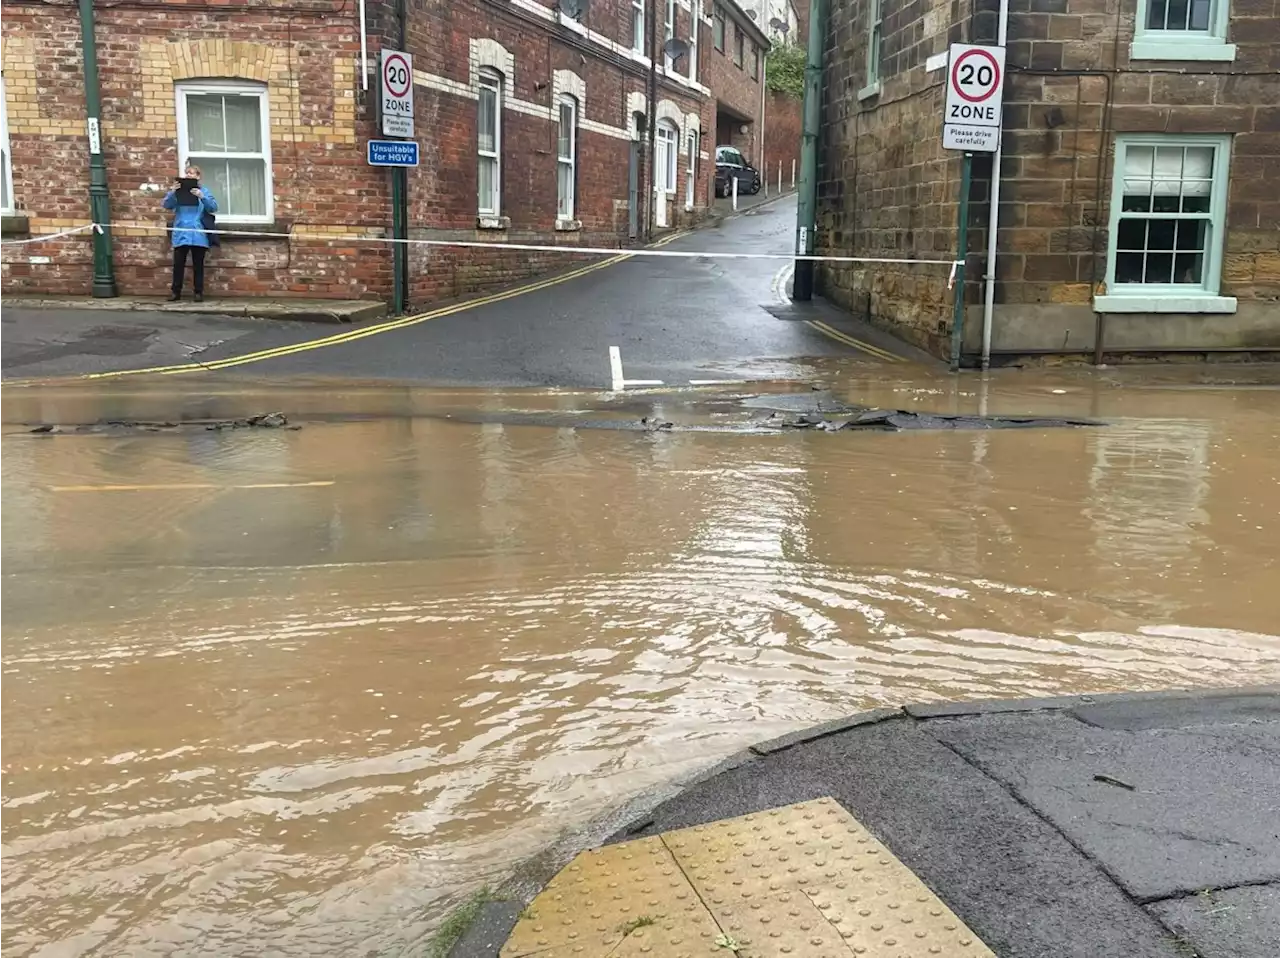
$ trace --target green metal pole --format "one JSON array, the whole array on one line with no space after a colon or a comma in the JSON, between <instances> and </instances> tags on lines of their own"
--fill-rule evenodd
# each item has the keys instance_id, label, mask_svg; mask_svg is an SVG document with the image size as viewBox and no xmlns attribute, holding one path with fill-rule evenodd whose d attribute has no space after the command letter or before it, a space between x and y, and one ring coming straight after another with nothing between
<instances>
[{"instance_id":1,"label":"green metal pole","mask_svg":"<svg viewBox=\"0 0 1280 958\"><path fill-rule=\"evenodd\" d=\"M795 251L797 255L810 255L813 250L816 219L819 131L821 120L821 88L827 12L827 0L810 0L810 12L807 60L804 81L804 99L800 173ZM796 260L793 284L793 300L810 301L813 291L814 263L809 260Z\"/></svg>"},{"instance_id":2,"label":"green metal pole","mask_svg":"<svg viewBox=\"0 0 1280 958\"><path fill-rule=\"evenodd\" d=\"M956 260L954 308L951 344L950 369L955 371L959 370L965 319L965 299L964 290L968 242L969 198L971 184L972 154L968 152L963 154L958 219L958 238Z\"/></svg>"},{"instance_id":3,"label":"green metal pole","mask_svg":"<svg viewBox=\"0 0 1280 958\"><path fill-rule=\"evenodd\" d=\"M93 8L92 0L79 0L79 12L82 34L83 64L88 140L90 152L89 163L90 182L89 191L91 219L98 227L93 234L93 270L92 295L97 298L117 297L118 293L114 275L107 173L102 147L101 104Z\"/></svg>"},{"instance_id":4,"label":"green metal pole","mask_svg":"<svg viewBox=\"0 0 1280 958\"><path fill-rule=\"evenodd\" d=\"M393 238L402 241L407 239L407 172L402 168L392 168L391 173L391 198L393 217ZM393 313L397 315L402 314L407 310L407 243L395 242L392 249L393 261Z\"/></svg>"}]
</instances>

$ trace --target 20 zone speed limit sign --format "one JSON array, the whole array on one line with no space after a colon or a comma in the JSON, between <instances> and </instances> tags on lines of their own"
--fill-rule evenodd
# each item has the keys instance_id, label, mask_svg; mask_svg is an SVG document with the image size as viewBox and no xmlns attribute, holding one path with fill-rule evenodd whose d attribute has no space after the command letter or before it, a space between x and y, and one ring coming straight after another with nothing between
<instances>
[{"instance_id":1,"label":"20 zone speed limit sign","mask_svg":"<svg viewBox=\"0 0 1280 958\"><path fill-rule=\"evenodd\" d=\"M1002 95L1004 75L1005 51L1004 47L954 44L950 47L943 138L945 148L981 151L994 151L1002 118Z\"/></svg>"},{"instance_id":2,"label":"20 zone speed limit sign","mask_svg":"<svg viewBox=\"0 0 1280 958\"><path fill-rule=\"evenodd\" d=\"M381 124L383 135L397 137L412 137L414 133L413 84L412 58L409 54L384 48L381 52Z\"/></svg>"}]
</instances>

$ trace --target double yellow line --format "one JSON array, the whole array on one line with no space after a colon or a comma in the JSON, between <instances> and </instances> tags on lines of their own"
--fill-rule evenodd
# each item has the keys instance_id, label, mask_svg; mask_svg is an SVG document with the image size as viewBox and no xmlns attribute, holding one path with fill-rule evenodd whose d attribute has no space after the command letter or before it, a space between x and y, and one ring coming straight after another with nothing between
<instances>
[{"instance_id":1,"label":"double yellow line","mask_svg":"<svg viewBox=\"0 0 1280 958\"><path fill-rule=\"evenodd\" d=\"M849 346L867 353L887 362L898 363L907 362L904 358L888 351L853 337L834 328L823 322L816 320L805 320L806 324L828 337Z\"/></svg>"},{"instance_id":2,"label":"double yellow line","mask_svg":"<svg viewBox=\"0 0 1280 958\"><path fill-rule=\"evenodd\" d=\"M44 379L17 380L3 383L7 386L34 385L44 383L96 380L145 375L177 375L196 372L215 371L344 344L415 325L547 288L607 267L632 257L630 253L623 253L552 278L450 306L388 321L297 344L282 346L218 360L84 374L75 376ZM664 245L681 235L673 234L652 245Z\"/></svg>"}]
</instances>

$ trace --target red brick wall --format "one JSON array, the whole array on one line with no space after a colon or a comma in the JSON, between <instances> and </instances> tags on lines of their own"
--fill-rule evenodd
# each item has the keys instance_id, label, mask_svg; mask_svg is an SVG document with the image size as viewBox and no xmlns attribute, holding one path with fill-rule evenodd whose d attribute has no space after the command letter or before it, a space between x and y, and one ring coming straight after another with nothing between
<instances>
[{"instance_id":1,"label":"red brick wall","mask_svg":"<svg viewBox=\"0 0 1280 958\"><path fill-rule=\"evenodd\" d=\"M767 93L764 136L765 143L764 160L771 186L776 183L778 164L782 164L784 188L790 187L793 161L796 165L797 178L803 121L803 105L802 100L777 93Z\"/></svg>"},{"instance_id":2,"label":"red brick wall","mask_svg":"<svg viewBox=\"0 0 1280 958\"><path fill-rule=\"evenodd\" d=\"M740 149L752 163L760 164L762 145L759 138L759 120L761 109L761 83L764 73L765 48L761 45L759 77L753 79L750 72L752 64L752 36L743 28L736 25L728 10L721 8L726 20L724 52L714 49L711 30L707 29L705 69L701 78L710 88L718 107L725 107L737 114L747 117L746 121L729 117L721 111L717 141L721 145L732 145ZM736 46L735 33L740 28L744 36L744 56L742 68L738 67L735 61ZM740 128L745 125L749 128L744 134Z\"/></svg>"},{"instance_id":3,"label":"red brick wall","mask_svg":"<svg viewBox=\"0 0 1280 958\"><path fill-rule=\"evenodd\" d=\"M155 64L174 45L225 41L217 55L235 59L238 42L266 48L277 72L265 79L270 92L276 228L293 234L227 240L209 257L208 294L390 298L392 269L387 247L344 235L337 243L302 236L307 232L387 235L391 221L388 172L365 165L364 143L373 136L374 82L360 90L358 26L352 8L336 1L286 13L274 2L230 3L227 10L119 7L96 10L106 149L113 223L165 224L158 196L140 193L141 183L168 183L177 168L172 76L153 77ZM572 70L587 84L579 121L627 130L626 94L646 91L647 70L642 64L524 9L487 0L410 0L406 44L417 71L470 87L470 39L493 38L515 56L503 113L503 214L511 220L506 231L477 230L476 100L427 85L414 88L421 165L408 175L411 237L614 247L627 242L628 139L590 129L578 129L576 209L580 232L556 232L556 124L551 121L554 70ZM64 11L42 5L5 10L3 29L15 192L35 235L88 221L87 152L78 23ZM491 287L582 259L568 255L413 247L410 296L414 304ZM87 236L68 241L4 249L3 278L6 290L85 294L91 285L91 260ZM162 293L167 285L167 237L116 227L114 265L122 294ZM598 0L584 26L629 47L630 0ZM715 129L711 101L687 87L662 79L657 97L698 116L704 133ZM380 42L401 46L390 4L370 0L370 63L375 66ZM708 206L714 163L701 160L695 204ZM684 214L685 166L682 156L675 208L678 225L697 217ZM689 11L679 9L678 35L687 35ZM235 75L221 65L195 77ZM282 76L297 80L292 92L284 91ZM31 263L31 257L50 256L51 264Z\"/></svg>"}]
</instances>

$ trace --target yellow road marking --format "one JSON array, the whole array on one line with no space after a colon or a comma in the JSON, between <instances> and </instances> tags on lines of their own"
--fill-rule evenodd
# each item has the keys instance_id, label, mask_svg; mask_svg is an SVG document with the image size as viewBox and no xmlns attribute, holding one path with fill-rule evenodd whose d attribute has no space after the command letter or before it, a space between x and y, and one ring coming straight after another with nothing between
<instances>
[{"instance_id":1,"label":"yellow road marking","mask_svg":"<svg viewBox=\"0 0 1280 958\"><path fill-rule=\"evenodd\" d=\"M197 362L86 374L69 377L8 381L4 386L17 386L47 383L85 381L143 375L169 375L218 370L345 343L418 324L550 287L631 258L630 254L624 253L555 277L451 306L368 326L297 344L293 344L203 363Z\"/></svg>"},{"instance_id":2,"label":"yellow road marking","mask_svg":"<svg viewBox=\"0 0 1280 958\"><path fill-rule=\"evenodd\" d=\"M236 484L190 483L146 484L85 485L49 486L52 492L70 492L74 493L89 492L146 491L217 490L241 490L320 487L328 487L336 484L333 480L316 481Z\"/></svg>"},{"instance_id":3,"label":"yellow road marking","mask_svg":"<svg viewBox=\"0 0 1280 958\"><path fill-rule=\"evenodd\" d=\"M903 358L885 350L848 335L820 321L814 320L806 320L807 325L832 339L866 352L888 362L900 363L905 361Z\"/></svg>"}]
</instances>

